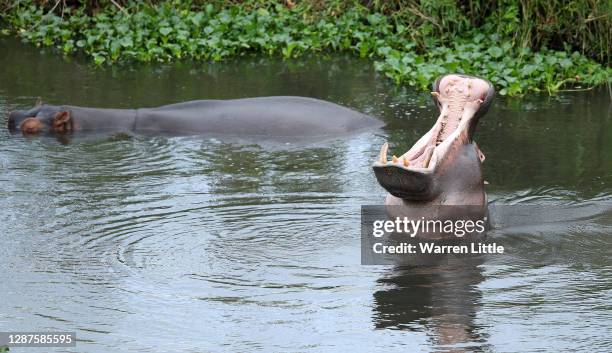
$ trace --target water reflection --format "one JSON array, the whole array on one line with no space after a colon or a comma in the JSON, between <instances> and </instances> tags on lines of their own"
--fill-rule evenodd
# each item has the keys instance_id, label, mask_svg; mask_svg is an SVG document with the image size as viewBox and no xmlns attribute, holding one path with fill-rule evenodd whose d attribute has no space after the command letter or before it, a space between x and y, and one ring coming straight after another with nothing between
<instances>
[{"instance_id":1,"label":"water reflection","mask_svg":"<svg viewBox=\"0 0 612 353\"><path fill-rule=\"evenodd\" d=\"M474 342L486 342L486 336L476 323L474 318L481 309L482 294L478 287L484 279L480 265L484 262L482 257L466 258L448 257L443 264L433 266L409 268L405 267L396 267L376 281L384 288L374 292L373 306L375 327L381 329L407 330L428 333L433 344L443 351L456 352L469 352L482 349Z\"/></svg>"}]
</instances>

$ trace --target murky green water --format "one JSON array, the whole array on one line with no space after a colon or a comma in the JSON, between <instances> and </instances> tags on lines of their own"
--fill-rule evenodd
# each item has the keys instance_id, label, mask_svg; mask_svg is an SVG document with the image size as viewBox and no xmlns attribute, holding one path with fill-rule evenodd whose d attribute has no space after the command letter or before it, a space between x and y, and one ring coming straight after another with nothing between
<instances>
[{"instance_id":1,"label":"murky green water","mask_svg":"<svg viewBox=\"0 0 612 353\"><path fill-rule=\"evenodd\" d=\"M191 99L286 95L312 96L343 104L384 119L388 128L347 138L304 145L227 141L222 138L109 136L58 141L52 138L25 138L0 131L0 331L77 331L78 348L58 348L53 351L98 352L130 352L274 351L278 352L377 351L611 351L612 239L612 117L608 90L563 94L558 97L532 96L517 100L498 99L477 130L477 141L487 157L484 168L492 204L539 204L564 217L551 221L528 215L493 231L490 237L507 248L505 255L406 270L360 265L359 206L382 203L385 194L369 168L383 142L389 140L393 151L405 150L434 123L436 112L427 95L396 87L376 74L369 62L347 57L318 57L292 62L250 57L220 64L187 63L129 67L97 68L3 38L0 44L0 125L10 109L31 107L38 96L50 103L106 107L154 106Z\"/></svg>"}]
</instances>

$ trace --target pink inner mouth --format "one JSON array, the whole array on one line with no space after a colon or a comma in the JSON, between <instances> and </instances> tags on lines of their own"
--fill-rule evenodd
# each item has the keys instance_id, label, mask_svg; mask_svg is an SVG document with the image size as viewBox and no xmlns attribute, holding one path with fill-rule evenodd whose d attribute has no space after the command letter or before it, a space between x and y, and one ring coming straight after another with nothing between
<instances>
[{"instance_id":1,"label":"pink inner mouth","mask_svg":"<svg viewBox=\"0 0 612 353\"><path fill-rule=\"evenodd\" d=\"M390 163L406 169L423 169L432 168L435 164L448 150L451 142L460 138L467 138L469 122L485 100L490 87L488 82L477 78L464 77L457 75L447 75L440 81L438 91L433 93L439 103L440 115L431 130L427 133L408 151L399 157L393 156L392 161L387 162L387 144L383 145L377 165L386 165Z\"/></svg>"}]
</instances>

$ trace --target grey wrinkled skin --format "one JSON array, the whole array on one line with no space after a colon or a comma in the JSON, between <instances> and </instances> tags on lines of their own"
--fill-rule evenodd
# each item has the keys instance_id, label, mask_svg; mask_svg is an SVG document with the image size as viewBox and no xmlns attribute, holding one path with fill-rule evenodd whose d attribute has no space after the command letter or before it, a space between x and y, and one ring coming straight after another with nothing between
<instances>
[{"instance_id":1,"label":"grey wrinkled skin","mask_svg":"<svg viewBox=\"0 0 612 353\"><path fill-rule=\"evenodd\" d=\"M404 199L390 194L386 196L385 203L389 214L392 218L418 214L417 219L426 214L415 213L415 209L423 208L429 206L447 205L466 206L481 206L483 214L486 212L487 198L485 191L481 164L474 144L453 146L457 149L452 153L452 158L445 158L430 177L429 188L427 193L430 197L419 200Z\"/></svg>"},{"instance_id":2,"label":"grey wrinkled skin","mask_svg":"<svg viewBox=\"0 0 612 353\"><path fill-rule=\"evenodd\" d=\"M58 112L68 111L72 120L72 132L119 132L152 134L156 133L186 135L209 134L222 134L240 136L270 136L289 137L334 136L369 128L380 127L384 124L375 118L336 104L312 98L284 96L277 97L264 97L228 100L199 100L174 104L153 108L129 109L104 109L69 106L42 105L27 111L16 111L9 114L8 127L11 132L18 132L20 124L29 117L36 117L44 123L46 128L42 133L54 132L49 128L50 122Z\"/></svg>"}]
</instances>

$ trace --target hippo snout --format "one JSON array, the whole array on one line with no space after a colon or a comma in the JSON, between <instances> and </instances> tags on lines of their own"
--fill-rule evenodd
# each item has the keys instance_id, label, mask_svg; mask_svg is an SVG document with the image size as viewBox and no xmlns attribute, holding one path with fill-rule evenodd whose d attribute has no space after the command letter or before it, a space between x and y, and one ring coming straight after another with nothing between
<instances>
[{"instance_id":1,"label":"hippo snout","mask_svg":"<svg viewBox=\"0 0 612 353\"><path fill-rule=\"evenodd\" d=\"M14 131L16 128L16 118L17 112L10 112L8 118L7 124L9 131Z\"/></svg>"}]
</instances>

